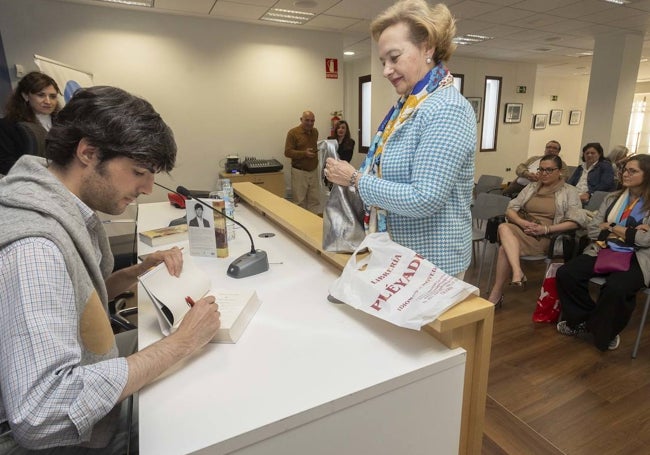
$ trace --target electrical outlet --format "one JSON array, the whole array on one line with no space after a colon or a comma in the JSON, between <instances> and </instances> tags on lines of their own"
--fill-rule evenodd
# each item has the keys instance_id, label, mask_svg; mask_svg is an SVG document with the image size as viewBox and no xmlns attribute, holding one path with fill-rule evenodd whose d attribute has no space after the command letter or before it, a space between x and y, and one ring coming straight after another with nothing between
<instances>
[{"instance_id":1,"label":"electrical outlet","mask_svg":"<svg viewBox=\"0 0 650 455\"><path fill-rule=\"evenodd\" d=\"M509 167L505 169L506 172L510 172L511 171L511 167L510 169Z\"/></svg>"}]
</instances>

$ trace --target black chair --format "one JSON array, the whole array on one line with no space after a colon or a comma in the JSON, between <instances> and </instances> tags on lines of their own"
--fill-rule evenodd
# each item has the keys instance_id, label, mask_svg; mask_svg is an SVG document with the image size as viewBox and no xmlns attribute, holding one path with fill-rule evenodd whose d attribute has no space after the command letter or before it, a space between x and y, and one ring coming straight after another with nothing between
<instances>
[{"instance_id":1,"label":"black chair","mask_svg":"<svg viewBox=\"0 0 650 455\"><path fill-rule=\"evenodd\" d=\"M130 321L128 317L136 315L138 310L137 307L127 307L128 299L133 297L135 294L130 290L119 295L114 299L108 302L110 322L114 332L117 333L121 331L133 330L137 328L137 325Z\"/></svg>"}]
</instances>

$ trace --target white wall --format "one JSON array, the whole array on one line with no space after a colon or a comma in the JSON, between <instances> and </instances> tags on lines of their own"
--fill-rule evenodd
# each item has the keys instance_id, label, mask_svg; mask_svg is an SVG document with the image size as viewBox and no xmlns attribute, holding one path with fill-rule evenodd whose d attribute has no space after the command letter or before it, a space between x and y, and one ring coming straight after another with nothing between
<instances>
[{"instance_id":1,"label":"white wall","mask_svg":"<svg viewBox=\"0 0 650 455\"><path fill-rule=\"evenodd\" d=\"M324 58L331 57L342 59L342 40L338 34L307 31L205 19L40 0L0 0L0 25L9 66L22 63L27 71L38 69L33 62L34 53L93 72L95 84L115 85L148 99L174 131L179 149L177 165L170 178L164 175L157 177L161 183L200 189L212 189L225 155L231 154L277 159L284 163L287 182L290 174L290 162L283 156L286 131L298 124L302 110L309 109L315 112L317 127L324 139L329 132L329 112L343 109L344 91L344 73L337 79L326 79ZM167 196L157 188L152 196L141 201L162 200Z\"/></svg>"},{"instance_id":2,"label":"white wall","mask_svg":"<svg viewBox=\"0 0 650 455\"><path fill-rule=\"evenodd\" d=\"M371 75L370 57L351 61L345 63L345 104L343 118L349 123L352 138L357 142L351 163L358 168L367 155L359 153L360 142L359 137L359 77Z\"/></svg>"},{"instance_id":3,"label":"white wall","mask_svg":"<svg viewBox=\"0 0 650 455\"><path fill-rule=\"evenodd\" d=\"M581 154L584 119L589 82L589 76L561 77L550 77L546 74L540 74L536 77L534 107L533 114L547 114L550 120L550 110L555 109L564 110L561 125L547 125L545 129L532 130L532 115L528 119L530 138L531 155L543 154L545 145L550 140L558 140L562 146L561 156L568 165L577 165ZM579 125L568 125L569 113L573 110L579 110L583 113ZM601 142L605 144L610 138L590 138L584 142ZM558 97L557 101L551 101L554 94Z\"/></svg>"}]
</instances>

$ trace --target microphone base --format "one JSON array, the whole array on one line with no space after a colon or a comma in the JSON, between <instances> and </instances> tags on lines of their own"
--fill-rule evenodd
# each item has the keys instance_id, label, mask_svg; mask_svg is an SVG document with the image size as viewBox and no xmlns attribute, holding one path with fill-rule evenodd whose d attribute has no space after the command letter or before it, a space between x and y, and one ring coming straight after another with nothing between
<instances>
[{"instance_id":1,"label":"microphone base","mask_svg":"<svg viewBox=\"0 0 650 455\"><path fill-rule=\"evenodd\" d=\"M227 275L234 278L242 278L255 275L269 270L269 265L266 252L261 250L257 250L254 252L248 252L238 258L230 264L227 271Z\"/></svg>"}]
</instances>

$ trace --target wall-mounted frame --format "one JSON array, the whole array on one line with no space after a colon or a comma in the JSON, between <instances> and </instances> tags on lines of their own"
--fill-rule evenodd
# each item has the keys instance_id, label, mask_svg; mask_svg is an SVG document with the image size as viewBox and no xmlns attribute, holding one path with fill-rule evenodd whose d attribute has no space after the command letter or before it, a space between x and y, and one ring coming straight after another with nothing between
<instances>
[{"instance_id":1,"label":"wall-mounted frame","mask_svg":"<svg viewBox=\"0 0 650 455\"><path fill-rule=\"evenodd\" d=\"M521 122L522 113L523 109L523 103L506 103L505 108L504 123L517 123Z\"/></svg>"},{"instance_id":2,"label":"wall-mounted frame","mask_svg":"<svg viewBox=\"0 0 650 455\"><path fill-rule=\"evenodd\" d=\"M550 111L549 124L550 125L560 125L562 120L563 112L563 110L555 109Z\"/></svg>"},{"instance_id":3,"label":"wall-mounted frame","mask_svg":"<svg viewBox=\"0 0 650 455\"><path fill-rule=\"evenodd\" d=\"M581 111L579 110L571 110L569 116L569 120L568 124L571 125L576 125L580 124L581 118Z\"/></svg>"},{"instance_id":4,"label":"wall-mounted frame","mask_svg":"<svg viewBox=\"0 0 650 455\"><path fill-rule=\"evenodd\" d=\"M481 103L482 99L479 97L468 97L467 99L472 107L475 113L476 117L476 122L478 123L480 122L481 114Z\"/></svg>"},{"instance_id":5,"label":"wall-mounted frame","mask_svg":"<svg viewBox=\"0 0 650 455\"><path fill-rule=\"evenodd\" d=\"M545 129L546 127L548 114L535 114L533 117L533 129Z\"/></svg>"}]
</instances>

